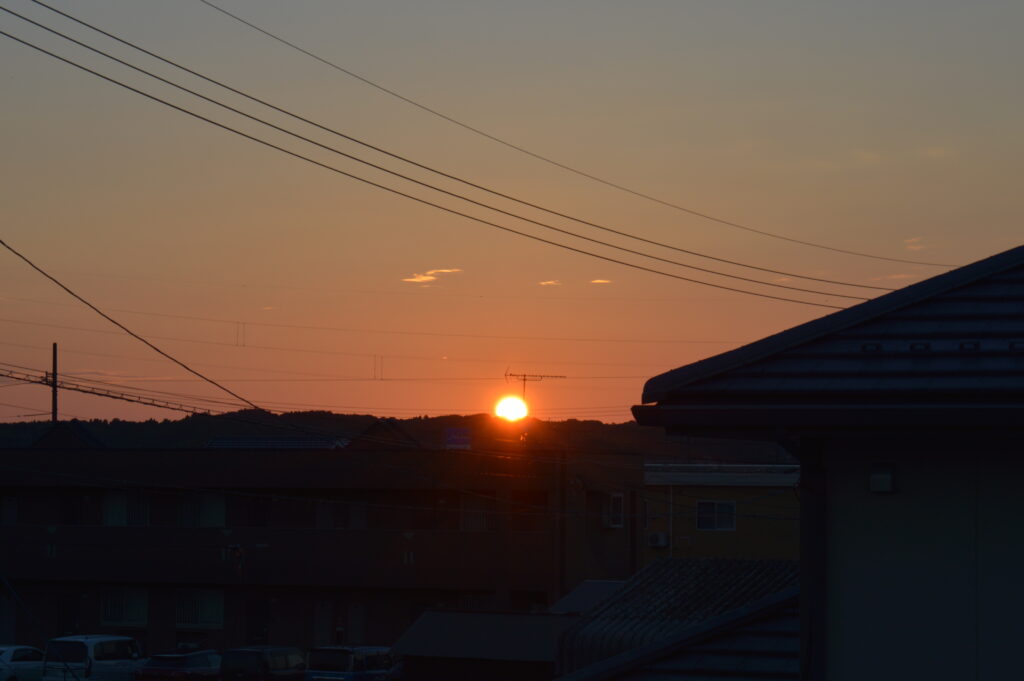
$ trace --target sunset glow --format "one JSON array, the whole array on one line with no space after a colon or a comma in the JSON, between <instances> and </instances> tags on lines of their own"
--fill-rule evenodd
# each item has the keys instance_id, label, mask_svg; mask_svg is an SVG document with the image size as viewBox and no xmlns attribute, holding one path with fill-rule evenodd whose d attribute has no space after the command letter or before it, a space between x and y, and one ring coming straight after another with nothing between
<instances>
[{"instance_id":1,"label":"sunset glow","mask_svg":"<svg viewBox=\"0 0 1024 681\"><path fill-rule=\"evenodd\" d=\"M518 421L528 415L528 408L525 402L520 398L513 396L508 396L501 399L495 406L495 414L500 417L509 421Z\"/></svg>"}]
</instances>

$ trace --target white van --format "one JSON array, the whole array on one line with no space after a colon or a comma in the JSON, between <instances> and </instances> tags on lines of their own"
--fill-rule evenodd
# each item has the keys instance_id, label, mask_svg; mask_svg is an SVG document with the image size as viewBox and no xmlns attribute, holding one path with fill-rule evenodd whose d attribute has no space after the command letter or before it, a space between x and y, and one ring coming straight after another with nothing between
<instances>
[{"instance_id":1,"label":"white van","mask_svg":"<svg viewBox=\"0 0 1024 681\"><path fill-rule=\"evenodd\" d=\"M139 645L132 637L101 635L82 635L51 639L47 644L43 666L43 681L133 681L135 669L142 663Z\"/></svg>"}]
</instances>

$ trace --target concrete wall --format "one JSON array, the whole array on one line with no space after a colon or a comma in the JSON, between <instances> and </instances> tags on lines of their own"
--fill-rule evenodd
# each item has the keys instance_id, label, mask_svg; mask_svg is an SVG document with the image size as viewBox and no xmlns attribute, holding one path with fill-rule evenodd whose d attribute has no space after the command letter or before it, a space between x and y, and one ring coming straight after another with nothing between
<instances>
[{"instance_id":1,"label":"concrete wall","mask_svg":"<svg viewBox=\"0 0 1024 681\"><path fill-rule=\"evenodd\" d=\"M642 552L644 565L664 557L798 560L800 548L799 502L794 488L788 487L702 486L677 486L649 486L645 491L647 526L643 536ZM700 530L697 525L697 504L701 501L733 501L736 505L735 530ZM671 537L670 545L666 547L651 547L647 539L650 533L663 532Z\"/></svg>"},{"instance_id":2,"label":"concrete wall","mask_svg":"<svg viewBox=\"0 0 1024 681\"><path fill-rule=\"evenodd\" d=\"M827 483L827 664L829 681L928 679L932 680L1001 679L1018 666L1019 624L1024 602L1024 544L1021 540L1024 517L1024 461L1012 458L1014 448L1010 440L991 438L981 445L976 434L969 438L864 438L832 443L825 452ZM871 473L892 472L893 492L871 492Z\"/></svg>"}]
</instances>

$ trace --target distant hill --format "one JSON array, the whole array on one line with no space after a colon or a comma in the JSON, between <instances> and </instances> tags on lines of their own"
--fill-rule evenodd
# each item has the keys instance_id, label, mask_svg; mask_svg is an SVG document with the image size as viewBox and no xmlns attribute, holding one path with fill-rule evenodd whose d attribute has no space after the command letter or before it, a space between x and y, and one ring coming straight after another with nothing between
<instances>
[{"instance_id":1,"label":"distant hill","mask_svg":"<svg viewBox=\"0 0 1024 681\"><path fill-rule=\"evenodd\" d=\"M487 414L387 419L366 415L311 411L275 415L249 410L220 415L193 415L177 420L147 421L99 420L62 422L56 430L46 421L0 425L0 448L59 447L134 449L256 448L345 447L352 449L442 449L457 442L479 450L506 450L526 442L537 449L639 454L667 461L716 462L742 461L780 462L792 460L772 444L694 439L668 439L661 428L642 427L634 423L610 424L588 420L544 421L529 419L512 424Z\"/></svg>"},{"instance_id":2,"label":"distant hill","mask_svg":"<svg viewBox=\"0 0 1024 681\"><path fill-rule=\"evenodd\" d=\"M632 423L611 425L596 421L575 420L552 422L528 419L515 425L485 414L465 416L420 417L405 419L379 419L369 415L345 414L317 411L274 415L253 411L242 411L217 416L193 415L177 420L148 421L100 420L66 422L91 442L109 448L201 448L209 446L230 446L231 442L285 441L294 440L345 441L359 444L391 442L396 446L419 446L430 449L443 449L450 429L468 429L472 445L478 447L520 438L524 432L534 446L596 448L623 451L654 447L664 448L667 444L662 429L640 427ZM29 447L50 430L50 422L0 424L0 448Z\"/></svg>"}]
</instances>

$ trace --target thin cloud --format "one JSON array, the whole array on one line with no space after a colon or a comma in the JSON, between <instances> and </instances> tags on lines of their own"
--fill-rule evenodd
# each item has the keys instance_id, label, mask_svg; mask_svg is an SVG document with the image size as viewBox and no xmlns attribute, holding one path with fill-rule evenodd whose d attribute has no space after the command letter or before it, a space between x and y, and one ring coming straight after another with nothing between
<instances>
[{"instance_id":1,"label":"thin cloud","mask_svg":"<svg viewBox=\"0 0 1024 681\"><path fill-rule=\"evenodd\" d=\"M438 277L426 274L415 274L411 277L402 279L403 282L419 283L435 281Z\"/></svg>"},{"instance_id":2,"label":"thin cloud","mask_svg":"<svg viewBox=\"0 0 1024 681\"><path fill-rule=\"evenodd\" d=\"M538 282L538 285L543 286L560 286L563 284L558 280L547 280L545 281Z\"/></svg>"},{"instance_id":3,"label":"thin cloud","mask_svg":"<svg viewBox=\"0 0 1024 681\"><path fill-rule=\"evenodd\" d=\"M903 240L906 249L910 251L918 251L923 250L928 247L921 243L923 241L923 237L915 237Z\"/></svg>"},{"instance_id":4,"label":"thin cloud","mask_svg":"<svg viewBox=\"0 0 1024 681\"><path fill-rule=\"evenodd\" d=\"M612 280L602 279L595 279L590 281L591 284L608 284L612 283Z\"/></svg>"},{"instance_id":5,"label":"thin cloud","mask_svg":"<svg viewBox=\"0 0 1024 681\"><path fill-rule=\"evenodd\" d=\"M410 277L401 279L403 282L418 283L422 284L435 281L439 278L437 275L463 272L462 270L457 268L447 268L445 269L434 269L428 270L424 273L415 273Z\"/></svg>"}]
</instances>

